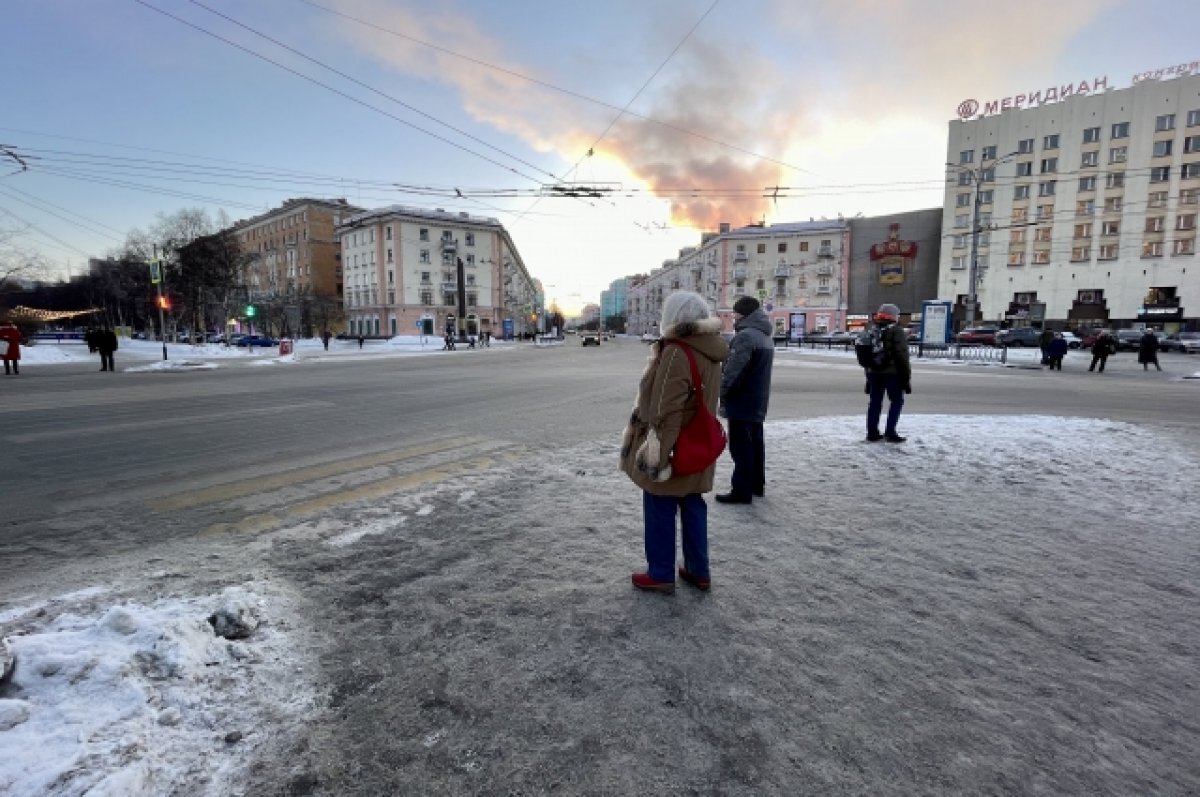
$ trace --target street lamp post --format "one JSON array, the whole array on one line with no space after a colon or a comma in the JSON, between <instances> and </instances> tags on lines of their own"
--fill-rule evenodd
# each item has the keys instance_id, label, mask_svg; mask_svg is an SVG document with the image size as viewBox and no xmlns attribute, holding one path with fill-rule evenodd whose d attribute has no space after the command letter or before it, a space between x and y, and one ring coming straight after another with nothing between
<instances>
[{"instance_id":1,"label":"street lamp post","mask_svg":"<svg viewBox=\"0 0 1200 797\"><path fill-rule=\"evenodd\" d=\"M162 344L162 353L164 362L168 360L165 332L164 300L162 288L164 266L157 254L157 245L153 244L152 249L153 257L151 271L153 280L157 288L157 302L160 325L160 337Z\"/></svg>"}]
</instances>

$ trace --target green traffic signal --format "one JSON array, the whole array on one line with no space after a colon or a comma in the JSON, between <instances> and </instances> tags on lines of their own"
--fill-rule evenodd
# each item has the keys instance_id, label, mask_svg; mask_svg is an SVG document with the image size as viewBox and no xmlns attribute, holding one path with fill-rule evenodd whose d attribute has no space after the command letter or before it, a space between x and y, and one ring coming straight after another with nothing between
<instances>
[{"instance_id":1,"label":"green traffic signal","mask_svg":"<svg viewBox=\"0 0 1200 797\"><path fill-rule=\"evenodd\" d=\"M245 309L245 315L248 317L254 317L256 314L256 307L253 305L247 305Z\"/></svg>"}]
</instances>

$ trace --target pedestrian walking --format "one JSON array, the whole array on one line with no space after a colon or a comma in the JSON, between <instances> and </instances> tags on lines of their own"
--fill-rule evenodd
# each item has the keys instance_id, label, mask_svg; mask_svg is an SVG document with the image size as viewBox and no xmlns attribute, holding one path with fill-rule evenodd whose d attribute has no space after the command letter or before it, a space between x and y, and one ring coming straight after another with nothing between
<instances>
[{"instance_id":1,"label":"pedestrian walking","mask_svg":"<svg viewBox=\"0 0 1200 797\"><path fill-rule=\"evenodd\" d=\"M19 362L21 357L20 348L22 341L22 337L17 327L9 321L0 326L0 356L2 356L6 375L19 375Z\"/></svg>"},{"instance_id":2,"label":"pedestrian walking","mask_svg":"<svg viewBox=\"0 0 1200 797\"><path fill-rule=\"evenodd\" d=\"M114 353L118 348L118 341L114 331L110 328L105 327L95 331L93 338L94 343L101 360L101 371L115 371Z\"/></svg>"},{"instance_id":3,"label":"pedestrian walking","mask_svg":"<svg viewBox=\"0 0 1200 797\"><path fill-rule=\"evenodd\" d=\"M1156 368L1156 370L1161 372L1161 367L1158 361L1159 342L1157 336L1152 328L1147 328L1139 342L1138 355L1138 362L1143 365L1144 372L1148 367L1152 363Z\"/></svg>"},{"instance_id":4,"label":"pedestrian walking","mask_svg":"<svg viewBox=\"0 0 1200 797\"><path fill-rule=\"evenodd\" d=\"M1092 360L1088 370L1090 372L1096 370L1097 365L1099 365L1099 372L1103 374L1107 359L1110 355L1116 352L1116 342L1112 335L1105 329L1097 337L1092 346Z\"/></svg>"},{"instance_id":5,"label":"pedestrian walking","mask_svg":"<svg viewBox=\"0 0 1200 797\"><path fill-rule=\"evenodd\" d=\"M765 448L763 426L768 408L774 349L771 321L754 297L742 296L733 305L735 335L730 343L730 353L722 369L720 396L721 414L728 419L729 451L734 464L729 493L715 495L718 502L728 504L750 504L754 498L765 496Z\"/></svg>"},{"instance_id":6,"label":"pedestrian walking","mask_svg":"<svg viewBox=\"0 0 1200 797\"><path fill-rule=\"evenodd\" d=\"M727 358L730 349L720 335L720 320L711 317L706 299L690 291L675 291L664 300L662 311L663 339L653 344L649 362L640 380L636 404L623 435L620 467L643 492L644 545L648 570L632 574L632 584L636 589L670 593L675 591L676 562L675 545L677 515L681 529L683 564L678 570L679 578L701 590L710 589L707 525L707 505L702 494L713 490L715 462L703 471L682 476L672 472L671 454L682 427L696 414L698 398L685 345L690 351L703 388L716 385L720 378L720 363ZM710 413L716 410L718 391L704 390L705 405Z\"/></svg>"},{"instance_id":7,"label":"pedestrian walking","mask_svg":"<svg viewBox=\"0 0 1200 797\"><path fill-rule=\"evenodd\" d=\"M1051 370L1062 370L1062 362L1069 349L1069 344L1061 333L1055 332L1047 350L1048 363Z\"/></svg>"},{"instance_id":8,"label":"pedestrian walking","mask_svg":"<svg viewBox=\"0 0 1200 797\"><path fill-rule=\"evenodd\" d=\"M358 345L361 351L362 347L363 349L364 341L364 336L360 334L357 338Z\"/></svg>"},{"instance_id":9,"label":"pedestrian walking","mask_svg":"<svg viewBox=\"0 0 1200 797\"><path fill-rule=\"evenodd\" d=\"M1039 337L1039 344L1042 356L1042 364L1046 365L1050 363L1050 355L1049 351L1056 334L1048 328L1044 328Z\"/></svg>"},{"instance_id":10,"label":"pedestrian walking","mask_svg":"<svg viewBox=\"0 0 1200 797\"><path fill-rule=\"evenodd\" d=\"M866 370L867 383L866 392L869 398L866 423L868 443L883 440L893 443L903 443L908 439L898 433L897 426L905 401L904 396L911 393L911 369L906 332L898 326L899 308L893 304L886 303L881 305L874 317L874 328L866 333L872 344L873 358ZM882 412L882 404L885 394L889 404L883 434L879 430L879 423Z\"/></svg>"},{"instance_id":11,"label":"pedestrian walking","mask_svg":"<svg viewBox=\"0 0 1200 797\"><path fill-rule=\"evenodd\" d=\"M455 345L455 341L453 335L447 332L444 337L444 343L443 350L453 351L456 350Z\"/></svg>"},{"instance_id":12,"label":"pedestrian walking","mask_svg":"<svg viewBox=\"0 0 1200 797\"><path fill-rule=\"evenodd\" d=\"M323 343L324 350L328 351L329 347L329 343L332 336L330 331L327 329L323 331L321 338Z\"/></svg>"}]
</instances>

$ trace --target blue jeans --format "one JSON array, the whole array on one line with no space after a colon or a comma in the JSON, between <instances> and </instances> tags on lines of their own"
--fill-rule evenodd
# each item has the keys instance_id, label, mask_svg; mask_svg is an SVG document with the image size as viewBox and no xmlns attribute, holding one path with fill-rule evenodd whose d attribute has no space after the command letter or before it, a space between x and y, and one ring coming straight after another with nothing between
<instances>
[{"instance_id":1,"label":"blue jeans","mask_svg":"<svg viewBox=\"0 0 1200 797\"><path fill-rule=\"evenodd\" d=\"M710 577L709 568L707 533L707 504L700 493L683 496L660 496L643 491L643 504L645 535L645 549L649 576L656 581L675 581L675 543L676 513L681 518L684 565L688 572L702 578Z\"/></svg>"},{"instance_id":2,"label":"blue jeans","mask_svg":"<svg viewBox=\"0 0 1200 797\"><path fill-rule=\"evenodd\" d=\"M879 422L882 410L882 403L885 392L889 402L889 407L884 435L894 435L904 402L903 387L897 374L891 373L868 373L869 395L869 403L867 417L867 432L871 435L879 435Z\"/></svg>"},{"instance_id":3,"label":"blue jeans","mask_svg":"<svg viewBox=\"0 0 1200 797\"><path fill-rule=\"evenodd\" d=\"M763 490L765 483L765 448L762 422L747 421L728 419L729 451L734 464L731 480L731 493L740 497L748 497Z\"/></svg>"}]
</instances>

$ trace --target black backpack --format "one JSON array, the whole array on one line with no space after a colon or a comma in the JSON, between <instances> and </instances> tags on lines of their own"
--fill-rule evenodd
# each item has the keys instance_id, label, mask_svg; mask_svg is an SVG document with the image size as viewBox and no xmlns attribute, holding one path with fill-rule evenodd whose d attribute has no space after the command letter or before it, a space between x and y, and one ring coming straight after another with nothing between
<instances>
[{"instance_id":1,"label":"black backpack","mask_svg":"<svg viewBox=\"0 0 1200 797\"><path fill-rule=\"evenodd\" d=\"M870 371L879 371L888 367L891 362L891 353L884 339L884 328L873 326L860 334L855 343L855 351L859 364L864 368Z\"/></svg>"}]
</instances>

